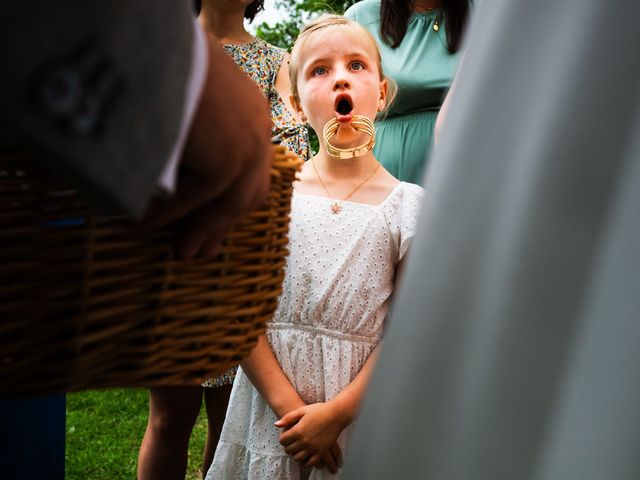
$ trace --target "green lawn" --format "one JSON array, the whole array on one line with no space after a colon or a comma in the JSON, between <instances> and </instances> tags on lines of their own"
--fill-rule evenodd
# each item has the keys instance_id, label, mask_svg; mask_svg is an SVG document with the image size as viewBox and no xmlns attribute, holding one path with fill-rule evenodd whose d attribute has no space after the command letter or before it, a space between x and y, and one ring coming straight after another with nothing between
<instances>
[{"instance_id":1,"label":"green lawn","mask_svg":"<svg viewBox=\"0 0 640 480\"><path fill-rule=\"evenodd\" d=\"M148 412L148 390L132 389L113 390L91 391L69 394L67 398L66 443L66 480L124 480L136 478L137 455L139 446L146 427ZM201 479L201 457L206 435L206 417L203 409L193 431L189 448L189 463L186 480Z\"/></svg>"}]
</instances>

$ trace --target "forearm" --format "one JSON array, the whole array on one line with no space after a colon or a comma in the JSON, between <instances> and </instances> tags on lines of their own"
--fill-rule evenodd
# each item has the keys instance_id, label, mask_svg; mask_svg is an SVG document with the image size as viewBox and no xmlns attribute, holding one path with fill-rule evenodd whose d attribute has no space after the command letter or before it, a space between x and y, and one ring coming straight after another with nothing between
<instances>
[{"instance_id":1,"label":"forearm","mask_svg":"<svg viewBox=\"0 0 640 480\"><path fill-rule=\"evenodd\" d=\"M287 108L297 121L301 121L300 114L293 106L290 99L291 95L291 89L289 77L289 64L290 56L287 52L284 57L282 62L274 84L276 90L280 96L286 108Z\"/></svg>"},{"instance_id":2,"label":"forearm","mask_svg":"<svg viewBox=\"0 0 640 480\"><path fill-rule=\"evenodd\" d=\"M377 360L381 344L378 344L368 358L363 367L351 383L344 388L335 398L328 402L335 410L338 420L342 424L344 428L350 424L356 419L363 399Z\"/></svg>"},{"instance_id":3,"label":"forearm","mask_svg":"<svg viewBox=\"0 0 640 480\"><path fill-rule=\"evenodd\" d=\"M241 367L254 386L267 402L274 412L276 417L280 418L289 412L305 405L303 401L295 390L280 366L264 334L259 339L256 346L250 355L241 362Z\"/></svg>"}]
</instances>

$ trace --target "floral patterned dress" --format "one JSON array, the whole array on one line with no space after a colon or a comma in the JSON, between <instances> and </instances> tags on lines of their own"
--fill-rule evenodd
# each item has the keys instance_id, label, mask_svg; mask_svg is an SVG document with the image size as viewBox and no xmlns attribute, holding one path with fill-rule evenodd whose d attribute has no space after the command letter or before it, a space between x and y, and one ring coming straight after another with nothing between
<instances>
[{"instance_id":1,"label":"floral patterned dress","mask_svg":"<svg viewBox=\"0 0 640 480\"><path fill-rule=\"evenodd\" d=\"M284 49L272 45L258 38L248 43L237 45L224 45L224 49L245 74L249 76L259 87L268 100L272 121L272 137L278 141L305 162L310 156L308 132L305 126L297 121L287 108L275 87L275 81L286 53ZM235 377L236 366L216 378L207 380L203 385L207 387L214 387L232 384Z\"/></svg>"},{"instance_id":2,"label":"floral patterned dress","mask_svg":"<svg viewBox=\"0 0 640 480\"><path fill-rule=\"evenodd\" d=\"M247 44L235 45L225 45L224 49L245 74L249 76L260 88L268 100L273 123L272 136L279 141L288 149L305 161L309 158L309 146L308 133L306 127L297 121L286 107L275 87L275 81L286 54L285 50L270 44L259 38L255 39Z\"/></svg>"}]
</instances>

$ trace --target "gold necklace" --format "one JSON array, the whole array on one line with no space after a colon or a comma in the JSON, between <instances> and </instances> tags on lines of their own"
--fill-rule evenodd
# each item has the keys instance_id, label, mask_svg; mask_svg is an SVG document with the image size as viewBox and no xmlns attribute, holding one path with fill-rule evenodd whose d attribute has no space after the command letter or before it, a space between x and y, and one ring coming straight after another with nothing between
<instances>
[{"instance_id":1,"label":"gold necklace","mask_svg":"<svg viewBox=\"0 0 640 480\"><path fill-rule=\"evenodd\" d=\"M438 32L440 28L439 15L434 19L433 25L432 27L435 32ZM433 11L440 8L440 4L436 6L428 7L422 6L419 8L424 8L424 11L428 12ZM414 2L413 3L414 5L418 5ZM419 12L417 13L421 13L423 12Z\"/></svg>"},{"instance_id":2,"label":"gold necklace","mask_svg":"<svg viewBox=\"0 0 640 480\"><path fill-rule=\"evenodd\" d=\"M316 175L327 195L332 202L330 206L330 211L334 214L339 214L342 210L342 206L341 202L348 200L353 194L369 180L373 177L377 170L380 165L380 163L376 161L376 165L372 172L359 184L345 197L343 199L339 200L334 199L328 190L321 177L315 165L313 157L311 163Z\"/></svg>"}]
</instances>

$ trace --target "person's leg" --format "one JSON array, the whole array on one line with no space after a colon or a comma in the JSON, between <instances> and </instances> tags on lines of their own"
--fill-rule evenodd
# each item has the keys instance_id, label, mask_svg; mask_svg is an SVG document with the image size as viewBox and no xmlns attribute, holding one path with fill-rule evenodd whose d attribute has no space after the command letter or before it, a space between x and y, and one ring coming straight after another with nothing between
<instances>
[{"instance_id":1,"label":"person's leg","mask_svg":"<svg viewBox=\"0 0 640 480\"><path fill-rule=\"evenodd\" d=\"M202 399L202 386L181 386L179 387L164 387L150 389L150 404L148 425L139 451L137 476L139 480L184 480L186 474L189 438L200 410Z\"/></svg>"},{"instance_id":2,"label":"person's leg","mask_svg":"<svg viewBox=\"0 0 640 480\"><path fill-rule=\"evenodd\" d=\"M205 388L205 402L207 414L207 423L208 421L207 436L203 457L203 466L202 470L204 479L213 459L223 425L232 386L232 384L216 387Z\"/></svg>"}]
</instances>

